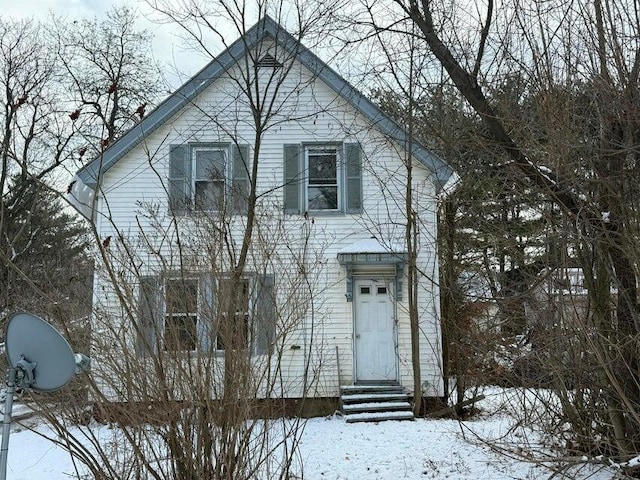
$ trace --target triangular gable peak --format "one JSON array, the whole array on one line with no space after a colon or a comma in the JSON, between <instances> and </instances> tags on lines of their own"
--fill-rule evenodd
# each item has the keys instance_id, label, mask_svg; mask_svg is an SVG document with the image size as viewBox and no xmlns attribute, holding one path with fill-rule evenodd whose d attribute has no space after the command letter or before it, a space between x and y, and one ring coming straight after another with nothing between
<instances>
[{"instance_id":1,"label":"triangular gable peak","mask_svg":"<svg viewBox=\"0 0 640 480\"><path fill-rule=\"evenodd\" d=\"M274 40L279 48L284 50L288 55L295 55L296 59L377 127L382 133L402 146L407 145L409 137L405 130L290 34L280 25L268 16L265 16L229 47L172 94L99 156L78 171L77 176L83 184L94 190L99 182L101 177L127 153L162 125L232 67L246 54L255 48L266 39ZM442 188L452 176L454 172L445 162L416 142L412 142L412 154L433 173L435 185L438 189ZM281 62L269 52L255 58L256 66L266 66L277 67Z\"/></svg>"}]
</instances>

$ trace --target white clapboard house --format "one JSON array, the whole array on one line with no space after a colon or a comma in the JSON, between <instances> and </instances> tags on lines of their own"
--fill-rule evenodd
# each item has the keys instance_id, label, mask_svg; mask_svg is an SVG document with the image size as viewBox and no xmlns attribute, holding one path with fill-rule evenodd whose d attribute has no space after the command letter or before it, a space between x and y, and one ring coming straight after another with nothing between
<instances>
[{"instance_id":1,"label":"white clapboard house","mask_svg":"<svg viewBox=\"0 0 640 480\"><path fill-rule=\"evenodd\" d=\"M346 411L350 395L369 403L371 391L397 400L413 396L411 333L408 312L407 251L405 238L407 158L412 164L413 209L419 221L418 247L419 283L417 287L422 390L426 397L443 397L436 216L438 194L455 174L445 162L409 138L403 129L270 17L266 16L78 173L71 194L78 209L92 221L106 247L97 265L94 284L93 373L102 384L106 397L117 401L136 396L131 389L147 374L145 358L153 353L162 358L181 353L184 363L208 358L212 369L223 369L226 346L220 337L219 322L235 322L235 348L245 348L255 369L264 368L257 381L272 385L256 394L280 398L339 398L342 391ZM235 314L215 310L245 246L247 256L240 283L235 283ZM252 181L255 185L255 213L250 243L244 242ZM141 358L138 363L131 361L119 372L112 364L135 355L118 355L124 348Z\"/></svg>"}]
</instances>

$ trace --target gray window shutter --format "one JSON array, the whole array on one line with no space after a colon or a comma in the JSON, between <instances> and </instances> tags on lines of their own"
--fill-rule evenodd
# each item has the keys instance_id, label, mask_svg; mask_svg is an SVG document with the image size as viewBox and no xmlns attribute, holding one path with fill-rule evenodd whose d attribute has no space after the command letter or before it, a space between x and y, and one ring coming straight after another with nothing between
<instances>
[{"instance_id":1,"label":"gray window shutter","mask_svg":"<svg viewBox=\"0 0 640 480\"><path fill-rule=\"evenodd\" d=\"M139 356L147 356L154 352L156 348L156 334L160 325L160 290L158 278L154 276L140 277L140 282L138 296L138 327L136 345L136 354Z\"/></svg>"},{"instance_id":2,"label":"gray window shutter","mask_svg":"<svg viewBox=\"0 0 640 480\"><path fill-rule=\"evenodd\" d=\"M302 213L302 208L300 191L304 177L301 166L300 155L300 145L284 145L284 209L285 213Z\"/></svg>"},{"instance_id":3,"label":"gray window shutter","mask_svg":"<svg viewBox=\"0 0 640 480\"><path fill-rule=\"evenodd\" d=\"M362 152L360 144L354 144L345 144L346 178L346 194L344 198L346 199L346 213L362 213L362 167L361 163L362 159Z\"/></svg>"},{"instance_id":4,"label":"gray window shutter","mask_svg":"<svg viewBox=\"0 0 640 480\"><path fill-rule=\"evenodd\" d=\"M185 214L190 210L192 201L191 182L192 184L192 170L190 154L190 149L188 145L170 145L169 172L169 208L171 213L178 214Z\"/></svg>"},{"instance_id":5,"label":"gray window shutter","mask_svg":"<svg viewBox=\"0 0 640 480\"><path fill-rule=\"evenodd\" d=\"M242 214L246 214L248 206L247 199L249 194L250 184L249 170L250 166L250 160L249 155L250 150L248 145L233 145L233 155L232 188L231 196L232 208L232 213Z\"/></svg>"},{"instance_id":6,"label":"gray window shutter","mask_svg":"<svg viewBox=\"0 0 640 480\"><path fill-rule=\"evenodd\" d=\"M199 349L204 353L211 353L216 348L216 326L215 293L215 279L211 273L205 273L200 279L200 293L198 319L196 327L199 341Z\"/></svg>"},{"instance_id":7,"label":"gray window shutter","mask_svg":"<svg viewBox=\"0 0 640 480\"><path fill-rule=\"evenodd\" d=\"M276 333L275 302L274 275L267 275L257 277L257 289L256 304L254 310L254 343L255 353L259 355L270 354L273 350Z\"/></svg>"}]
</instances>

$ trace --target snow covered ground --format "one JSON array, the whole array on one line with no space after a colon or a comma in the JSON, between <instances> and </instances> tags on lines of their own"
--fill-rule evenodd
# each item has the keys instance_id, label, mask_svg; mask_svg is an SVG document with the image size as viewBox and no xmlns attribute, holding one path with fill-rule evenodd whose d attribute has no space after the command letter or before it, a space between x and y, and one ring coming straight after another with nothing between
<instances>
[{"instance_id":1,"label":"snow covered ground","mask_svg":"<svg viewBox=\"0 0 640 480\"><path fill-rule=\"evenodd\" d=\"M488 413L474 420L459 422L452 420L417 420L413 422L388 421L375 424L346 424L340 416L311 419L307 422L300 445L300 456L303 466L300 477L307 479L349 480L370 479L530 479L549 478L554 472L538 464L510 455L499 454L479 439L500 439L498 446L527 455L525 436L530 440L536 436L522 429L511 429L514 420L503 412L495 413L485 408ZM37 425L37 420L32 419L28 422L36 423L35 432L16 425L10 438L8 480L65 480L77 478L72 461L63 450L40 436L37 432L51 434L45 425ZM607 480L619 478L615 469L585 463L576 466L555 477L585 480ZM91 426L107 439L113 432L108 425ZM488 406L495 405L495 399L488 398L484 403Z\"/></svg>"}]
</instances>

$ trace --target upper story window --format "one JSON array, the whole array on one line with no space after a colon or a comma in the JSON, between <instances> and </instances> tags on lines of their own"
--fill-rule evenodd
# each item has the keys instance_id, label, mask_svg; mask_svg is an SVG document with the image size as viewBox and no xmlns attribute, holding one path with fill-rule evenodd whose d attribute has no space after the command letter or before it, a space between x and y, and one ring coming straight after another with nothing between
<instances>
[{"instance_id":1,"label":"upper story window","mask_svg":"<svg viewBox=\"0 0 640 480\"><path fill-rule=\"evenodd\" d=\"M169 205L170 212L175 215L187 215L194 212L219 212L233 214L241 214L246 212L249 189L249 168L250 164L249 146L229 143L189 143L191 144L170 145L168 181Z\"/></svg>"},{"instance_id":2,"label":"upper story window","mask_svg":"<svg viewBox=\"0 0 640 480\"><path fill-rule=\"evenodd\" d=\"M362 209L362 183L361 148L359 144L302 144L302 145L284 145L284 208L286 213L327 212L360 213Z\"/></svg>"},{"instance_id":3,"label":"upper story window","mask_svg":"<svg viewBox=\"0 0 640 480\"><path fill-rule=\"evenodd\" d=\"M340 185L338 172L339 170L339 156L337 147L306 147L305 149L307 168L308 172L307 179L307 210L331 210L338 211L341 205L339 191Z\"/></svg>"},{"instance_id":4,"label":"upper story window","mask_svg":"<svg viewBox=\"0 0 640 480\"><path fill-rule=\"evenodd\" d=\"M202 211L223 210L227 175L227 148L215 148L197 147L192 149L192 160L195 167L195 174L193 180L193 189L195 196L195 208Z\"/></svg>"}]
</instances>

